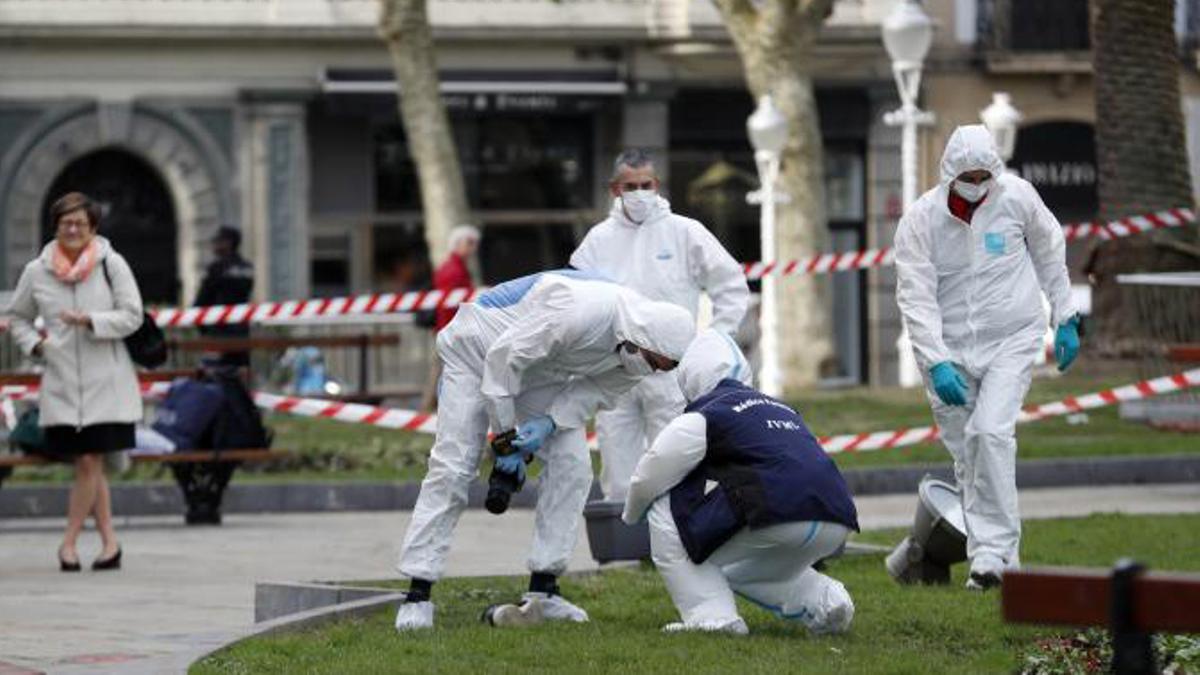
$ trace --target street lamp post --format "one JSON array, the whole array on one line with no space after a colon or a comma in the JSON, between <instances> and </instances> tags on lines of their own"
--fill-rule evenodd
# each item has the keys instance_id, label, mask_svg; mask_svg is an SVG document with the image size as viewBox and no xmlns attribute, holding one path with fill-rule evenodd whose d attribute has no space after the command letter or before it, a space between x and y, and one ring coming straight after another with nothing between
<instances>
[{"instance_id":1,"label":"street lamp post","mask_svg":"<svg viewBox=\"0 0 1200 675\"><path fill-rule=\"evenodd\" d=\"M776 189L781 163L781 156L788 137L788 121L775 106L770 96L762 96L755 111L747 120L748 135L755 150L755 158L760 181L760 189L747 195L747 202L761 204L760 215L761 261L776 261L776 204L787 202L787 197ZM774 275L766 275L761 279L760 312L760 347L762 359L759 381L760 390L770 396L779 396L782 392L782 375L779 363L778 328L776 300L776 279Z\"/></svg>"},{"instance_id":2,"label":"street lamp post","mask_svg":"<svg viewBox=\"0 0 1200 675\"><path fill-rule=\"evenodd\" d=\"M1011 161L1015 148L1015 142L1019 124L1023 117L1021 113L1012 105L1011 96L1004 92L994 92L992 102L980 112L980 117L983 123L992 135L998 151L1005 162Z\"/></svg>"},{"instance_id":3,"label":"street lamp post","mask_svg":"<svg viewBox=\"0 0 1200 675\"><path fill-rule=\"evenodd\" d=\"M903 206L905 212L916 199L918 187L917 136L919 126L932 124L935 118L932 113L920 110L917 105L923 64L932 42L933 24L917 0L900 0L884 20L882 28L884 45L892 62L893 71L902 107L883 116L886 125L902 127L901 147ZM899 378L901 386L910 387L919 384L921 379L905 328L896 344L899 352Z\"/></svg>"}]
</instances>

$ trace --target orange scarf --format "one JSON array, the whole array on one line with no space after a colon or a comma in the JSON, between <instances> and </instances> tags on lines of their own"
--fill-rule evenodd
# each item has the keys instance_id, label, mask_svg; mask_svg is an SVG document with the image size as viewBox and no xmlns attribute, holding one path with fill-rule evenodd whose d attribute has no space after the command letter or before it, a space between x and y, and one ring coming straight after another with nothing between
<instances>
[{"instance_id":1,"label":"orange scarf","mask_svg":"<svg viewBox=\"0 0 1200 675\"><path fill-rule=\"evenodd\" d=\"M60 245L56 244L53 248L51 254L52 269L55 276L64 283L73 284L85 280L93 270L98 258L99 244L94 238L83 250L73 264Z\"/></svg>"}]
</instances>

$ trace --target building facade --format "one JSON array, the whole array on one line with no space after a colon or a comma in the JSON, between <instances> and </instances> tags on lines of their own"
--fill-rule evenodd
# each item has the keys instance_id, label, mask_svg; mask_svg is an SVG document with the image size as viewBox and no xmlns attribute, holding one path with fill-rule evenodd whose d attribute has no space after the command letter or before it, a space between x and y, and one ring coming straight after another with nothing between
<instances>
[{"instance_id":1,"label":"building facade","mask_svg":"<svg viewBox=\"0 0 1200 675\"><path fill-rule=\"evenodd\" d=\"M183 303L194 297L212 233L221 223L239 226L256 269L258 299L340 295L420 286L427 270L415 173L396 110L396 91L385 46L376 34L377 0L0 0L0 286L11 288L22 266L49 236L45 206L65 189L84 189L107 205L106 232L131 260L149 302ZM758 259L758 212L744 198L758 184L744 123L753 108L737 58L714 8L705 0L429 0L444 88L472 208L486 233L481 260L486 283L565 263L577 240L610 208L606 185L615 153L629 144L653 148L663 157L664 189L676 210L704 221L740 261ZM935 184L941 147L956 124L975 122L994 91L1008 91L1026 116L1014 166L1055 198L1063 218L1088 217L1095 169L1086 147L1093 115L1085 19L1061 11L1059 41L1046 43L1026 30L1041 3L1021 0L927 0L939 26L925 81L923 106L939 116L921 138L923 188ZM898 102L879 27L893 0L839 0L821 36L814 69L825 150L826 198L832 251L889 245L900 209L899 132L880 121ZM888 384L896 380L899 325L891 270L833 274L830 312L839 356L827 374L830 382ZM1200 89L1186 70L1187 111L1200 110ZM1188 2L1180 14L1181 36L1188 33Z\"/></svg>"}]
</instances>

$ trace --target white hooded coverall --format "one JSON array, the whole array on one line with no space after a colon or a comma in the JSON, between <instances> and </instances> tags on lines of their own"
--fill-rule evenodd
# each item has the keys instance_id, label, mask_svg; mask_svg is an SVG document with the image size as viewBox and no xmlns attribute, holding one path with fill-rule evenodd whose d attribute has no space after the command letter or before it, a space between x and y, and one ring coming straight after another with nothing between
<instances>
[{"instance_id":1,"label":"white hooded coverall","mask_svg":"<svg viewBox=\"0 0 1200 675\"><path fill-rule=\"evenodd\" d=\"M1047 324L1040 295L1047 295L1055 327L1074 316L1061 227L1029 182L1006 172L989 132L981 125L958 127L948 142L941 163L941 183L912 204L900 222L896 236L897 298L926 382L927 394L944 443L953 457L956 479L962 491L972 572L996 572L1019 565L1020 524L1015 479L1016 444L1015 425ZM951 214L947 203L953 180L963 172L988 170L996 180L968 224ZM967 383L967 405L951 407L940 400L933 388L928 369L946 360L953 363Z\"/></svg>"},{"instance_id":2,"label":"white hooded coverall","mask_svg":"<svg viewBox=\"0 0 1200 675\"><path fill-rule=\"evenodd\" d=\"M653 302L612 282L572 278L569 271L536 274L503 284L462 306L453 321L437 337L437 348L444 365L440 388L436 440L396 568L407 577L436 581L441 577L455 525L467 503L469 484L477 474L489 427L501 433L532 417L549 414L557 428L537 454L545 465L540 477L533 542L528 563L530 571L562 574L576 542L579 520L593 477L585 436L585 423L594 411L634 385L639 378L623 370L615 348L624 340L678 360L696 332L688 313L670 304Z\"/></svg>"},{"instance_id":3,"label":"white hooded coverall","mask_svg":"<svg viewBox=\"0 0 1200 675\"><path fill-rule=\"evenodd\" d=\"M595 272L635 290L649 299L673 303L697 315L701 291L708 294L713 304L712 328L734 335L748 306L749 291L742 268L700 222L672 213L668 201L659 196L652 211L641 225L631 222L624 213L620 198L615 199L608 218L591 229L573 254L569 264L577 269ZM596 428L602 460L600 483L607 500L623 500L628 489L629 479L640 456L666 424L682 411L684 403L674 376L660 372L645 379L616 401L612 408L597 414Z\"/></svg>"},{"instance_id":4,"label":"white hooded coverall","mask_svg":"<svg viewBox=\"0 0 1200 675\"><path fill-rule=\"evenodd\" d=\"M837 522L790 522L753 529L746 527L712 553L702 564L692 562L682 542L671 508L670 490L700 464L707 452L706 419L695 412L680 415L665 428L639 462L633 475L622 519L632 525L645 517L649 521L652 557L683 620L683 628L747 633L734 601L734 592L782 617L803 623L811 632L819 634L842 632L849 626L855 609L843 584L811 568L813 564L835 552L845 542L850 530ZM686 399L692 401L712 390L724 378L734 379L749 384L752 369L730 336L710 329L700 333L675 371Z\"/></svg>"}]
</instances>

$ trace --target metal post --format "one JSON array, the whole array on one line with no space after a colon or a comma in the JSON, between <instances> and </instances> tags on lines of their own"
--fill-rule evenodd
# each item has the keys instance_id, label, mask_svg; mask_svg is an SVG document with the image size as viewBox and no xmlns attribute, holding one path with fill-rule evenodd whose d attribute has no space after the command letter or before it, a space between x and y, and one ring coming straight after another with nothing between
<instances>
[{"instance_id":1,"label":"metal post","mask_svg":"<svg viewBox=\"0 0 1200 675\"><path fill-rule=\"evenodd\" d=\"M918 109L916 104L921 76L921 63L894 63L893 70L898 92L901 99L901 108L885 114L883 119L886 125L901 127L902 183L903 209L905 213L918 197L919 174L918 159L918 125L933 124L934 114ZM914 357L906 327L902 325L901 334L896 342L899 361L899 382L901 386L910 387L920 384L921 376Z\"/></svg>"},{"instance_id":2,"label":"metal post","mask_svg":"<svg viewBox=\"0 0 1200 675\"><path fill-rule=\"evenodd\" d=\"M901 144L902 164L902 184L903 208L905 213L916 200L919 181L918 177L917 142L917 107L908 101L902 111L902 140Z\"/></svg>"},{"instance_id":3,"label":"metal post","mask_svg":"<svg viewBox=\"0 0 1200 675\"><path fill-rule=\"evenodd\" d=\"M359 389L360 395L365 396L369 393L369 353L370 336L364 333L358 336L359 340Z\"/></svg>"},{"instance_id":4,"label":"metal post","mask_svg":"<svg viewBox=\"0 0 1200 675\"><path fill-rule=\"evenodd\" d=\"M761 279L760 322L762 361L759 385L762 393L775 397L782 395L781 373L778 350L778 322L776 300L776 276L766 275ZM765 150L759 150L754 153L761 180L760 203L760 218L761 260L776 261L776 206L778 198L776 188L780 166L779 154Z\"/></svg>"},{"instance_id":5,"label":"metal post","mask_svg":"<svg viewBox=\"0 0 1200 675\"><path fill-rule=\"evenodd\" d=\"M1134 584L1138 576L1146 570L1144 566L1130 559L1120 559L1113 569L1110 596L1110 627L1113 650L1112 671L1118 675L1152 675L1159 672L1155 662L1151 634L1138 627L1134 615Z\"/></svg>"}]
</instances>

